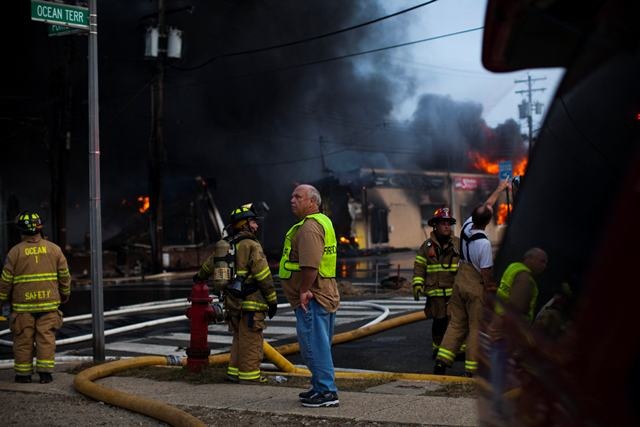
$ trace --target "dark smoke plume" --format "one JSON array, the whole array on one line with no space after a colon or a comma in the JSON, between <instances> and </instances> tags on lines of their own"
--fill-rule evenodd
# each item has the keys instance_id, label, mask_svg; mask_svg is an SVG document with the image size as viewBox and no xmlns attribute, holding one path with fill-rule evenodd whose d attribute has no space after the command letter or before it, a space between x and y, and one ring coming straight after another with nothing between
<instances>
[{"instance_id":1,"label":"dark smoke plume","mask_svg":"<svg viewBox=\"0 0 640 427\"><path fill-rule=\"evenodd\" d=\"M182 60L167 60L165 104L166 177L164 187L168 219L188 216L183 211L196 192L195 176L207 177L223 215L245 201L264 200L272 207L265 225L267 246L276 247L293 218L287 204L293 185L364 167L454 170L468 170L468 149L506 151L521 143L516 123L511 121L490 130L483 121L481 105L470 102L458 102L446 96L423 94L411 119L400 124L389 118L395 102L413 92L414 78L382 53L306 66L299 65L407 40L403 26L387 21L319 40L259 53L218 59L203 67L187 71L213 57L232 52L285 43L325 33L382 16L386 13L375 2L334 0L190 1L167 1L167 24L184 30ZM134 199L148 192L147 158L150 129L150 84L156 64L143 58L145 27L154 24L157 2L114 1L99 3L99 45L103 212L105 238L115 234L134 218L139 221ZM50 103L53 70L64 66L57 54L67 48L73 51L69 62L74 84L69 170L69 236L72 243L81 242L87 230L87 124L86 37L47 38L43 24L31 23L24 29L32 35L25 43L29 58L18 66L29 67L29 83L22 88L32 96L31 114L45 114ZM26 205L47 207L47 161L30 157L27 150L14 152L15 162L2 172L6 189L16 192ZM16 169L35 162L34 175L42 175L31 188L16 176ZM31 147L45 147L46 132L32 126L25 132ZM184 227L182 223L165 224L165 229Z\"/></svg>"}]
</instances>

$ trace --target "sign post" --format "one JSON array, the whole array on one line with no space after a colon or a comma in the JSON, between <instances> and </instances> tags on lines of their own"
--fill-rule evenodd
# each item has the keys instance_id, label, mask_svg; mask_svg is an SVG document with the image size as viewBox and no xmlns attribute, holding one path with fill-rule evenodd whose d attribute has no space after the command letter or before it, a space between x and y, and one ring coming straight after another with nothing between
<instances>
[{"instance_id":1,"label":"sign post","mask_svg":"<svg viewBox=\"0 0 640 427\"><path fill-rule=\"evenodd\" d=\"M500 181L511 178L512 174L512 163L509 159L508 161L503 161L499 162L499 177Z\"/></svg>"},{"instance_id":2,"label":"sign post","mask_svg":"<svg viewBox=\"0 0 640 427\"><path fill-rule=\"evenodd\" d=\"M88 67L89 147L89 211L91 279L92 332L93 338L93 361L105 361L105 353L103 285L101 204L99 122L98 79L97 7L96 0L89 0L88 8L35 0L31 0L31 20L48 23L57 26L76 28L89 31L88 52ZM55 32L58 28L49 30Z\"/></svg>"},{"instance_id":3,"label":"sign post","mask_svg":"<svg viewBox=\"0 0 640 427\"><path fill-rule=\"evenodd\" d=\"M512 163L509 159L508 161L503 161L499 162L499 180L502 181L506 179L510 179L512 176ZM506 196L507 208L507 212L506 223L508 224L510 220L511 210L511 206L509 194L509 188L505 188Z\"/></svg>"}]
</instances>

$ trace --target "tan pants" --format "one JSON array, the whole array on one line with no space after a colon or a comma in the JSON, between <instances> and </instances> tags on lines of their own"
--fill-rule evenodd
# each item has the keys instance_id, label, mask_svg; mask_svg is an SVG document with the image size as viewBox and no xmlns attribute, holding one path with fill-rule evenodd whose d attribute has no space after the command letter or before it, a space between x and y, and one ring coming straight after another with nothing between
<instances>
[{"instance_id":1,"label":"tan pants","mask_svg":"<svg viewBox=\"0 0 640 427\"><path fill-rule=\"evenodd\" d=\"M432 335L432 352L436 352L438 351L448 324L447 304L449 297L427 297L424 310L427 319L433 318L431 331Z\"/></svg>"},{"instance_id":2,"label":"tan pants","mask_svg":"<svg viewBox=\"0 0 640 427\"><path fill-rule=\"evenodd\" d=\"M265 327L265 313L261 312L240 312L236 313L230 313L229 320L229 331L233 333L233 337L230 354L230 359L227 374L244 381L259 381L261 374L260 367L263 357L263 331Z\"/></svg>"},{"instance_id":3,"label":"tan pants","mask_svg":"<svg viewBox=\"0 0 640 427\"><path fill-rule=\"evenodd\" d=\"M36 355L36 372L53 372L55 364L55 354L56 344L55 337L57 330L63 325L62 313L59 311L43 313L12 313L10 327L13 334L14 369L17 375L31 376L33 369L33 352L35 343Z\"/></svg>"},{"instance_id":4,"label":"tan pants","mask_svg":"<svg viewBox=\"0 0 640 427\"><path fill-rule=\"evenodd\" d=\"M456 353L467 336L467 343L465 363L465 372L474 373L478 370L478 337L483 310L483 287L480 275L471 264L461 263L457 273L453 288L453 293L449 301L450 320L438 353L437 359L448 366L452 365L455 359Z\"/></svg>"}]
</instances>

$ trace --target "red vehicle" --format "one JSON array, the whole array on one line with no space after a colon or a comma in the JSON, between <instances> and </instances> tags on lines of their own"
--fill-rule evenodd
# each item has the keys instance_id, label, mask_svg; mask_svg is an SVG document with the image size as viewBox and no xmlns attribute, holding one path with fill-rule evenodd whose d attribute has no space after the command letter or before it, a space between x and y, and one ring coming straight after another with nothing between
<instances>
[{"instance_id":1,"label":"red vehicle","mask_svg":"<svg viewBox=\"0 0 640 427\"><path fill-rule=\"evenodd\" d=\"M538 282L540 289L539 305L544 304L559 283L570 277L574 301L565 333L555 338L510 316L507 345L515 355L509 366L494 366L489 368L508 370L510 390L498 397L490 388L491 377L487 376L481 416L485 425L562 426L640 426L640 330L637 316L640 311L640 294L638 262L640 243L640 87L640 2L632 0L550 1L509 0L488 0L483 47L483 64L489 71L504 72L543 67L565 67L566 72L532 152L528 170L521 183L510 225L496 260L496 272L503 271L507 264L517 260L528 247L539 246L549 253L549 267ZM497 418L491 403L497 399L506 404L505 415Z\"/></svg>"}]
</instances>

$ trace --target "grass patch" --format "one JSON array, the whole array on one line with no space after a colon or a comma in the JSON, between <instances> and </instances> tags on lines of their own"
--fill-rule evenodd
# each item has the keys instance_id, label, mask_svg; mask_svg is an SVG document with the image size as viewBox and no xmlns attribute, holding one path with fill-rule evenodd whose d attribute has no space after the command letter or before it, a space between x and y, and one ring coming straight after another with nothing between
<instances>
[{"instance_id":1,"label":"grass patch","mask_svg":"<svg viewBox=\"0 0 640 427\"><path fill-rule=\"evenodd\" d=\"M477 398L478 396L478 386L474 383L444 383L441 387L435 390L431 391L427 391L422 395L429 396L435 396L452 397L456 398L460 397Z\"/></svg>"},{"instance_id":2,"label":"grass patch","mask_svg":"<svg viewBox=\"0 0 640 427\"><path fill-rule=\"evenodd\" d=\"M112 360L108 360L110 361L105 361L97 362L91 361L79 363L74 365L68 369L64 370L64 372L70 374L74 375L78 374L83 371L92 367L101 365L107 363L112 362Z\"/></svg>"},{"instance_id":3,"label":"grass patch","mask_svg":"<svg viewBox=\"0 0 640 427\"><path fill-rule=\"evenodd\" d=\"M191 372L188 368L184 367L147 366L133 369L128 369L115 374L117 376L123 376L143 378L159 381L179 381L194 384L212 384L225 382L226 374L226 366L208 366L198 373ZM364 391L369 388L390 382L389 378L365 379L354 379L336 378L336 384L339 390L359 392ZM310 388L309 378L302 376L293 376L281 375L287 379L283 382L277 382L274 374L267 373L268 384L273 386L303 388Z\"/></svg>"},{"instance_id":4,"label":"grass patch","mask_svg":"<svg viewBox=\"0 0 640 427\"><path fill-rule=\"evenodd\" d=\"M200 373L192 373L186 366L180 367L158 366L148 366L144 367L129 369L116 373L115 376L122 376L144 378L159 381L179 381L194 384L201 384L220 383L224 382L226 375L226 367L214 366L205 366Z\"/></svg>"}]
</instances>

